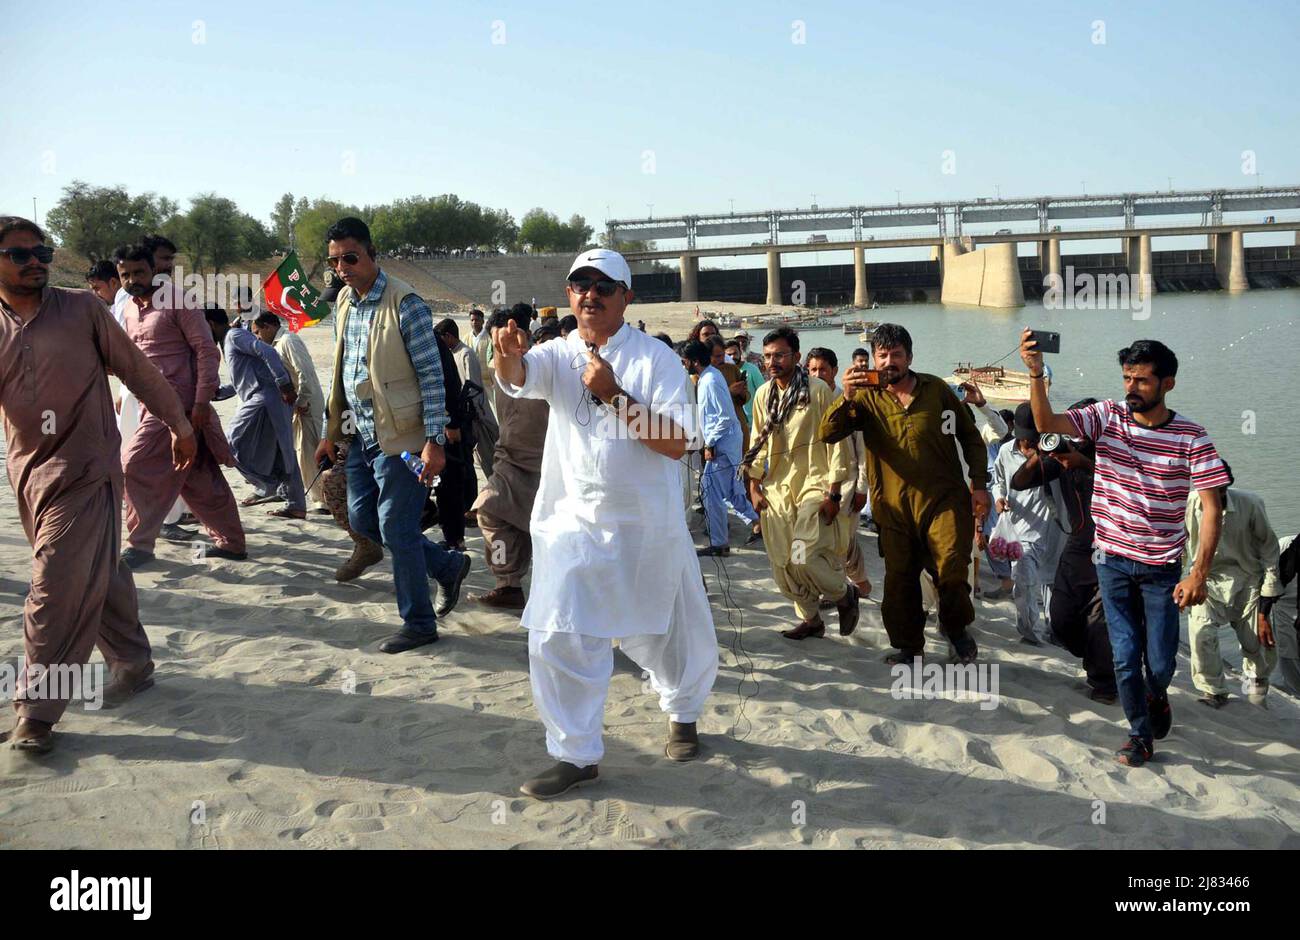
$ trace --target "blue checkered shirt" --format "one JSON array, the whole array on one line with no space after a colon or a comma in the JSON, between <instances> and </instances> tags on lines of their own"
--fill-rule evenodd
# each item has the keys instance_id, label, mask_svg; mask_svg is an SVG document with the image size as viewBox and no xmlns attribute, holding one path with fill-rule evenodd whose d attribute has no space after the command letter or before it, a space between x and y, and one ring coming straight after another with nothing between
<instances>
[{"instance_id":1,"label":"blue checkered shirt","mask_svg":"<svg viewBox=\"0 0 1300 940\"><path fill-rule=\"evenodd\" d=\"M426 438L435 438L444 431L448 418L445 402L445 388L437 337L434 331L432 311L423 300L413 292L401 300L399 311L399 327L420 387ZM376 443L373 400L357 398L356 385L369 379L368 362L369 336L378 302L387 283L387 276L381 271L366 296L355 302L346 324L343 345L342 382L348 405L354 416L354 423L365 447Z\"/></svg>"}]
</instances>

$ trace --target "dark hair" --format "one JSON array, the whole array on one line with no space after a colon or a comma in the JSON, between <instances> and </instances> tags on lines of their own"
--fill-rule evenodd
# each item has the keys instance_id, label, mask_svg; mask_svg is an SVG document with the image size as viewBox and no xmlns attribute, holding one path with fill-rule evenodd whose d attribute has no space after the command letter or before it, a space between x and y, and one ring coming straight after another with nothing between
<instances>
[{"instance_id":1,"label":"dark hair","mask_svg":"<svg viewBox=\"0 0 1300 940\"><path fill-rule=\"evenodd\" d=\"M838 370L839 366L837 356L832 350L822 347L815 347L808 352L805 358L805 363L815 358L823 361L827 363L834 369Z\"/></svg>"},{"instance_id":2,"label":"dark hair","mask_svg":"<svg viewBox=\"0 0 1300 940\"><path fill-rule=\"evenodd\" d=\"M705 342L710 350L718 348L721 348L725 350L726 345L720 335L712 335L707 341L697 340L700 342Z\"/></svg>"},{"instance_id":3,"label":"dark hair","mask_svg":"<svg viewBox=\"0 0 1300 940\"><path fill-rule=\"evenodd\" d=\"M270 326L272 325L279 326L279 319L275 314L268 311L262 313L255 318L253 322L257 325L262 326Z\"/></svg>"},{"instance_id":4,"label":"dark hair","mask_svg":"<svg viewBox=\"0 0 1300 940\"><path fill-rule=\"evenodd\" d=\"M708 325L719 331L716 322L711 319L706 318L698 322L692 329L687 339L699 341L700 334L704 326Z\"/></svg>"},{"instance_id":5,"label":"dark hair","mask_svg":"<svg viewBox=\"0 0 1300 940\"><path fill-rule=\"evenodd\" d=\"M123 244L115 248L111 257L114 264L124 259L126 255L130 252L132 246L128 244Z\"/></svg>"},{"instance_id":6,"label":"dark hair","mask_svg":"<svg viewBox=\"0 0 1300 940\"><path fill-rule=\"evenodd\" d=\"M783 326L775 329L764 336L763 341L763 347L777 341L784 341L797 354L799 351L799 341L797 332L793 328Z\"/></svg>"},{"instance_id":7,"label":"dark hair","mask_svg":"<svg viewBox=\"0 0 1300 940\"><path fill-rule=\"evenodd\" d=\"M43 243L47 240L43 231L33 222L24 218L15 216L0 216L0 243L12 232L20 231L29 233Z\"/></svg>"},{"instance_id":8,"label":"dark hair","mask_svg":"<svg viewBox=\"0 0 1300 940\"><path fill-rule=\"evenodd\" d=\"M453 319L449 318L444 318L435 325L435 332L439 334L449 333L459 339L459 330L457 325Z\"/></svg>"},{"instance_id":9,"label":"dark hair","mask_svg":"<svg viewBox=\"0 0 1300 940\"><path fill-rule=\"evenodd\" d=\"M476 308L474 308L469 311L469 317L473 317L476 315L480 317L484 317L483 311Z\"/></svg>"},{"instance_id":10,"label":"dark hair","mask_svg":"<svg viewBox=\"0 0 1300 940\"><path fill-rule=\"evenodd\" d=\"M671 348L676 348L670 336L665 333L662 332L654 334L654 338L659 340L667 345Z\"/></svg>"},{"instance_id":11,"label":"dark hair","mask_svg":"<svg viewBox=\"0 0 1300 940\"><path fill-rule=\"evenodd\" d=\"M107 259L103 259L92 264L86 274L86 281L106 281L119 278L115 265Z\"/></svg>"},{"instance_id":12,"label":"dark hair","mask_svg":"<svg viewBox=\"0 0 1300 940\"><path fill-rule=\"evenodd\" d=\"M330 225L326 232L325 238L326 242L353 239L366 248L368 254L373 258L375 254L370 231L367 225L361 219L353 217L345 217Z\"/></svg>"},{"instance_id":13,"label":"dark hair","mask_svg":"<svg viewBox=\"0 0 1300 940\"><path fill-rule=\"evenodd\" d=\"M529 325L536 316L536 311L531 304L523 302L518 302L509 309L510 314L523 329L527 329ZM521 321L519 318L521 317L525 318Z\"/></svg>"},{"instance_id":14,"label":"dark hair","mask_svg":"<svg viewBox=\"0 0 1300 940\"><path fill-rule=\"evenodd\" d=\"M209 302L205 304L203 309L205 320L214 323L219 323L226 326L230 325L229 317L226 311L214 303Z\"/></svg>"},{"instance_id":15,"label":"dark hair","mask_svg":"<svg viewBox=\"0 0 1300 940\"><path fill-rule=\"evenodd\" d=\"M147 245L141 243L124 247L114 254L121 254L117 259L118 264L129 261L133 262L142 261L147 263L151 269L154 267L153 252Z\"/></svg>"},{"instance_id":16,"label":"dark hair","mask_svg":"<svg viewBox=\"0 0 1300 940\"><path fill-rule=\"evenodd\" d=\"M175 244L168 238L160 234L153 234L145 236L140 243L152 254L156 252L159 248L166 248L175 253L179 250Z\"/></svg>"},{"instance_id":17,"label":"dark hair","mask_svg":"<svg viewBox=\"0 0 1300 940\"><path fill-rule=\"evenodd\" d=\"M735 347L738 349L743 349L742 345L739 339L735 337L724 341L724 346L727 348Z\"/></svg>"},{"instance_id":18,"label":"dark hair","mask_svg":"<svg viewBox=\"0 0 1300 940\"><path fill-rule=\"evenodd\" d=\"M861 356L870 359L871 357L871 353L867 348L859 347L854 349L851 355L851 359L855 359Z\"/></svg>"},{"instance_id":19,"label":"dark hair","mask_svg":"<svg viewBox=\"0 0 1300 940\"><path fill-rule=\"evenodd\" d=\"M551 340L559 338L560 334L558 326L550 322L539 327L533 331L531 341L535 345Z\"/></svg>"},{"instance_id":20,"label":"dark hair","mask_svg":"<svg viewBox=\"0 0 1300 940\"><path fill-rule=\"evenodd\" d=\"M575 315L569 314L559 320L558 327L562 333L576 329L579 324Z\"/></svg>"},{"instance_id":21,"label":"dark hair","mask_svg":"<svg viewBox=\"0 0 1300 940\"><path fill-rule=\"evenodd\" d=\"M710 346L698 340L687 340L679 344L679 355L684 359L701 366L708 366L711 362Z\"/></svg>"},{"instance_id":22,"label":"dark hair","mask_svg":"<svg viewBox=\"0 0 1300 940\"><path fill-rule=\"evenodd\" d=\"M1128 366L1144 364L1151 364L1156 377L1160 379L1177 376L1178 362L1176 355L1164 344L1155 340L1138 340L1118 352L1118 361L1121 366Z\"/></svg>"},{"instance_id":23,"label":"dark hair","mask_svg":"<svg viewBox=\"0 0 1300 940\"><path fill-rule=\"evenodd\" d=\"M517 305L509 309L498 309L486 320L486 327L490 330L504 328L509 322L514 322L517 328L526 332L529 330L531 310L527 305L522 305L523 309L519 309L521 305Z\"/></svg>"},{"instance_id":24,"label":"dark hair","mask_svg":"<svg viewBox=\"0 0 1300 940\"><path fill-rule=\"evenodd\" d=\"M887 349L899 346L903 348L907 355L911 356L913 351L912 339L908 331L901 325L889 323L883 323L874 330L871 341L873 349L880 348Z\"/></svg>"}]
</instances>

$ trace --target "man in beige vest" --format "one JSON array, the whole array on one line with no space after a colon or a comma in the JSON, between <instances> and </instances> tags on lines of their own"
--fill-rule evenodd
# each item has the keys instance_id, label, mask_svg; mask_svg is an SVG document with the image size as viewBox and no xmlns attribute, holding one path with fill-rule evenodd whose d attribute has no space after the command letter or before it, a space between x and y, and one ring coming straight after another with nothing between
<instances>
[{"instance_id":1,"label":"man in beige vest","mask_svg":"<svg viewBox=\"0 0 1300 940\"><path fill-rule=\"evenodd\" d=\"M381 652L403 652L438 640L437 619L452 611L472 562L467 554L440 548L422 535L419 520L431 486L445 466L447 412L439 348L429 307L408 285L380 270L368 227L358 218L342 218L327 230L328 262L345 283L337 298L338 335L330 394L326 410L324 437L315 454L316 461L338 459L335 445L350 438L347 465L349 523L355 530L388 548L403 628L380 645ZM437 603L431 603L428 578L438 582ZM400 455L410 453L410 463Z\"/></svg>"}]
</instances>

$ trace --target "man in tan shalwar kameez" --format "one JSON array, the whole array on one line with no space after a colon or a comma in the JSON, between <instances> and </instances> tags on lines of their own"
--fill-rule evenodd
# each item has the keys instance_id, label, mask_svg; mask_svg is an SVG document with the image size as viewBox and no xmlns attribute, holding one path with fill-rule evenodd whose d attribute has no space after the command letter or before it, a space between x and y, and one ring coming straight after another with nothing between
<instances>
[{"instance_id":1,"label":"man in tan shalwar kameez","mask_svg":"<svg viewBox=\"0 0 1300 940\"><path fill-rule=\"evenodd\" d=\"M171 431L173 460L178 468L189 467L197 450L196 440L178 395L90 291L47 287L50 252L38 227L26 220L0 216L0 410L3 414L9 481L16 496L21 525L33 549L32 578L24 609L25 666L14 702L19 721L7 738L14 748L43 754L53 746L52 727L68 708L68 698L56 699L34 674L56 666L83 666L98 645L113 676L104 692L104 705L115 705L152 684L151 646L139 619L137 598L131 572L119 559L123 483L119 438L107 373L111 370Z\"/></svg>"},{"instance_id":2,"label":"man in tan shalwar kameez","mask_svg":"<svg viewBox=\"0 0 1300 940\"><path fill-rule=\"evenodd\" d=\"M503 396L496 402L499 430L492 473L480 490L474 506L484 543L485 558L495 577L495 588L480 595L471 595L470 599L492 607L523 610L526 602L521 582L530 569L532 554L530 519L541 476L541 467L550 409L548 402ZM525 312L493 314L489 329L499 329L512 320L526 336L530 316Z\"/></svg>"},{"instance_id":3,"label":"man in tan shalwar kameez","mask_svg":"<svg viewBox=\"0 0 1300 940\"><path fill-rule=\"evenodd\" d=\"M778 589L793 602L801 623L782 635L795 640L824 635L825 627L817 610L821 596L836 597L841 635L850 635L856 627L859 613L858 589L845 582L844 562L855 523L851 513L839 511L843 488L854 479L854 468L848 443L825 444L817 434L821 417L834 400L829 386L799 367L798 335L790 328L779 328L764 338L764 359L771 379L757 390L754 406L753 444L741 464L749 479L751 501L761 515L761 530Z\"/></svg>"}]
</instances>

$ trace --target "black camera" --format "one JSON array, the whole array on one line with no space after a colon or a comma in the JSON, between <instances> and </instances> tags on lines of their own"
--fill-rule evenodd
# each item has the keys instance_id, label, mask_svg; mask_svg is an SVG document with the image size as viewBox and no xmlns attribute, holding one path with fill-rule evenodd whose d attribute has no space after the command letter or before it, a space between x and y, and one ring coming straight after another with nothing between
<instances>
[{"instance_id":1,"label":"black camera","mask_svg":"<svg viewBox=\"0 0 1300 940\"><path fill-rule=\"evenodd\" d=\"M1062 435L1055 433L1045 433L1039 436L1038 449L1045 454L1065 454L1070 448L1069 443L1070 439Z\"/></svg>"}]
</instances>

